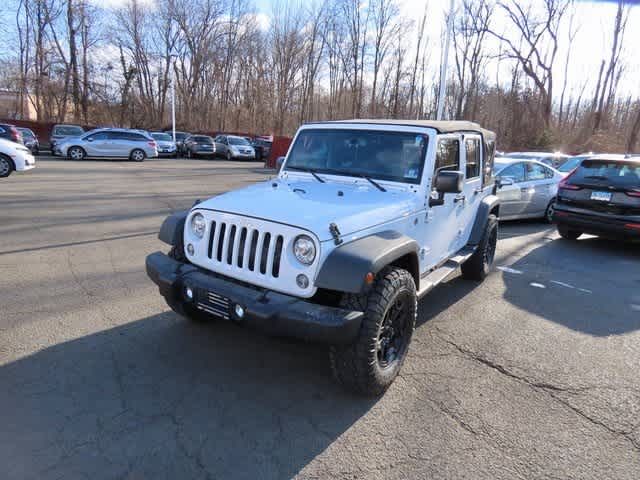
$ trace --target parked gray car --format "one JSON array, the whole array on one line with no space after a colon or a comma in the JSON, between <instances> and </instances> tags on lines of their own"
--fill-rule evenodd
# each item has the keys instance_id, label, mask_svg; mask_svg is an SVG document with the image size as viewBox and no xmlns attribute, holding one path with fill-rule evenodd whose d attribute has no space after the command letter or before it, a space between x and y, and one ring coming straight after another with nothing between
<instances>
[{"instance_id":1,"label":"parked gray car","mask_svg":"<svg viewBox=\"0 0 640 480\"><path fill-rule=\"evenodd\" d=\"M53 155L59 155L60 153L59 146L67 140L67 139L82 136L85 132L81 126L64 124L56 124L52 129L49 142L51 151Z\"/></svg>"},{"instance_id":2,"label":"parked gray car","mask_svg":"<svg viewBox=\"0 0 640 480\"><path fill-rule=\"evenodd\" d=\"M519 161L503 157L495 161L494 168L495 175L498 181L498 196L501 202L500 213L500 220L506 220L532 218L543 218L550 222L553 215L555 202L558 190L558 185L564 176L562 173L540 162L532 160L525 160Z\"/></svg>"},{"instance_id":3,"label":"parked gray car","mask_svg":"<svg viewBox=\"0 0 640 480\"><path fill-rule=\"evenodd\" d=\"M246 138L232 135L219 135L214 139L215 145L215 150L216 154L222 156L228 160L255 160L256 153L254 149Z\"/></svg>"},{"instance_id":4,"label":"parked gray car","mask_svg":"<svg viewBox=\"0 0 640 480\"><path fill-rule=\"evenodd\" d=\"M177 157L177 149L176 144L173 140L170 134L162 132L151 132L150 134L157 143L158 155L161 156Z\"/></svg>"},{"instance_id":5,"label":"parked gray car","mask_svg":"<svg viewBox=\"0 0 640 480\"><path fill-rule=\"evenodd\" d=\"M60 154L73 160L80 160L93 157L104 158L127 158L131 160L140 162L147 158L153 158L158 156L157 143L153 138L144 132L124 129L95 129L81 136L67 139L57 147Z\"/></svg>"}]
</instances>

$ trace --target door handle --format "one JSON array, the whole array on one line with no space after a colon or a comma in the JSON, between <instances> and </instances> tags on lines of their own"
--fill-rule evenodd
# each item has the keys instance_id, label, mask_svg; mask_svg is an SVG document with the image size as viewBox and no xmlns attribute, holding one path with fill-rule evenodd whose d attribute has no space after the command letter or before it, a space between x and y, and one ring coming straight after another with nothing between
<instances>
[{"instance_id":1,"label":"door handle","mask_svg":"<svg viewBox=\"0 0 640 480\"><path fill-rule=\"evenodd\" d=\"M466 196L464 194L460 194L455 197L454 198L454 202L456 203L460 202L464 202L466 200Z\"/></svg>"}]
</instances>

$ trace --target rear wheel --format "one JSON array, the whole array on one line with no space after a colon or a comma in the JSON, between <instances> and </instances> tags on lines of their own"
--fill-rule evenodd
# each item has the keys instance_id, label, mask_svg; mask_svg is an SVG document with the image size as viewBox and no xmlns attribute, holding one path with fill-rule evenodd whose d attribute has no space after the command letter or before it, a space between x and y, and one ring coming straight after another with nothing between
<instances>
[{"instance_id":1,"label":"rear wheel","mask_svg":"<svg viewBox=\"0 0 640 480\"><path fill-rule=\"evenodd\" d=\"M74 146L75 147L71 147L68 151L68 157L72 160L82 160L85 158L86 154L84 150L80 147Z\"/></svg>"},{"instance_id":2,"label":"rear wheel","mask_svg":"<svg viewBox=\"0 0 640 480\"><path fill-rule=\"evenodd\" d=\"M352 344L347 346L337 345L330 347L329 354L332 371L336 381L349 390L359 394L374 396L382 394L391 384L398 374L406 357L414 329L417 311L417 299L415 283L410 273L403 269L388 266L379 273L371 292L367 295L346 294L341 304L346 308L363 311L364 315L358 336Z\"/></svg>"},{"instance_id":3,"label":"rear wheel","mask_svg":"<svg viewBox=\"0 0 640 480\"><path fill-rule=\"evenodd\" d=\"M232 151L227 150L226 155L226 160L230 161L234 159L233 158L231 152Z\"/></svg>"},{"instance_id":4,"label":"rear wheel","mask_svg":"<svg viewBox=\"0 0 640 480\"><path fill-rule=\"evenodd\" d=\"M496 216L491 213L488 218L484 234L473 255L465 262L461 265L462 276L467 279L481 281L489 274L494 260L498 234L498 220Z\"/></svg>"},{"instance_id":5,"label":"rear wheel","mask_svg":"<svg viewBox=\"0 0 640 480\"><path fill-rule=\"evenodd\" d=\"M146 156L145 152L143 150L139 149L134 149L130 154L130 160L138 162L141 162L145 160Z\"/></svg>"},{"instance_id":6,"label":"rear wheel","mask_svg":"<svg viewBox=\"0 0 640 480\"><path fill-rule=\"evenodd\" d=\"M555 210L555 202L556 202L555 198L550 201L550 202L547 207L545 213L545 220L548 224L553 222L553 217Z\"/></svg>"},{"instance_id":7,"label":"rear wheel","mask_svg":"<svg viewBox=\"0 0 640 480\"><path fill-rule=\"evenodd\" d=\"M8 177L14 169L14 166L12 160L8 157L1 154L0 155L0 178Z\"/></svg>"},{"instance_id":8,"label":"rear wheel","mask_svg":"<svg viewBox=\"0 0 640 480\"><path fill-rule=\"evenodd\" d=\"M565 239L570 240L577 240L582 234L582 232L571 229L564 225L558 225L557 229L560 236Z\"/></svg>"}]
</instances>

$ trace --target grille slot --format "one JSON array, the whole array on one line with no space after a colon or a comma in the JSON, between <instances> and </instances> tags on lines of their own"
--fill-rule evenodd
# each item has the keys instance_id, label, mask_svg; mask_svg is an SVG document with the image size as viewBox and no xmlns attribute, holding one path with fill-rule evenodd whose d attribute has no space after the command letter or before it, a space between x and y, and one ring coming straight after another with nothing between
<instances>
[{"instance_id":1,"label":"grille slot","mask_svg":"<svg viewBox=\"0 0 640 480\"><path fill-rule=\"evenodd\" d=\"M208 257L215 262L238 269L251 271L257 274L278 278L280 274L281 263L284 244L284 236L267 231L242 226L229 222L212 222L208 247Z\"/></svg>"},{"instance_id":2,"label":"grille slot","mask_svg":"<svg viewBox=\"0 0 640 480\"><path fill-rule=\"evenodd\" d=\"M206 292L204 300L197 303L197 308L208 313L221 317L229 321L229 301L227 298L212 292Z\"/></svg>"}]
</instances>

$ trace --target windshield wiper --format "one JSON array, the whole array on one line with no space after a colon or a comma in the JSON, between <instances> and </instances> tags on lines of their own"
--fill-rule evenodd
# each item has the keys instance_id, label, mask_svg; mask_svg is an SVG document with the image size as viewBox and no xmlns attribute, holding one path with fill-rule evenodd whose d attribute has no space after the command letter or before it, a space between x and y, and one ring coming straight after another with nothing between
<instances>
[{"instance_id":1,"label":"windshield wiper","mask_svg":"<svg viewBox=\"0 0 640 480\"><path fill-rule=\"evenodd\" d=\"M378 183L368 176L364 174L355 173L353 175L357 176L366 180L376 187L379 190L383 192L384 192L388 191Z\"/></svg>"},{"instance_id":2,"label":"windshield wiper","mask_svg":"<svg viewBox=\"0 0 640 480\"><path fill-rule=\"evenodd\" d=\"M319 176L314 169L303 167L291 166L287 166L287 169L295 170L300 171L311 174L311 175L321 183L326 183L326 181Z\"/></svg>"}]
</instances>

